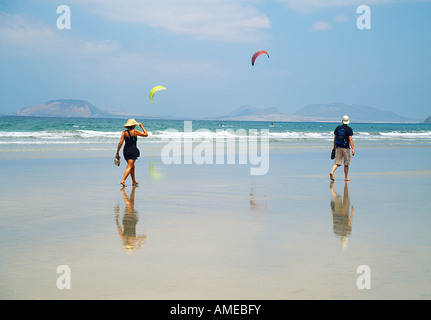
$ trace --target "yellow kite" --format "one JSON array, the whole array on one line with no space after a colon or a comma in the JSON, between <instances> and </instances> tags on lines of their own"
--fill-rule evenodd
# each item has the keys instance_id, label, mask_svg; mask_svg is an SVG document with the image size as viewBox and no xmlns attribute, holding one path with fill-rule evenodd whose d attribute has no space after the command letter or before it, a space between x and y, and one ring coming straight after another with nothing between
<instances>
[{"instance_id":1,"label":"yellow kite","mask_svg":"<svg viewBox=\"0 0 431 320\"><path fill-rule=\"evenodd\" d=\"M152 88L149 94L149 97L152 102L155 103L153 99L154 94L159 91L162 90L168 90L165 87L161 86L154 86L156 87Z\"/></svg>"}]
</instances>

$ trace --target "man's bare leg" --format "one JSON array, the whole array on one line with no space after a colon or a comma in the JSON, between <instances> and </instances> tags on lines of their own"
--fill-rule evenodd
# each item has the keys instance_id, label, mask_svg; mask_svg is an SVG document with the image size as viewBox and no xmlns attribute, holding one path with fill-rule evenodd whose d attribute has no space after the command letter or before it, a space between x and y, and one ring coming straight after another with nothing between
<instances>
[{"instance_id":1,"label":"man's bare leg","mask_svg":"<svg viewBox=\"0 0 431 320\"><path fill-rule=\"evenodd\" d=\"M333 180L334 180L334 176L333 174L335 171L339 166L340 165L334 164L331 171L329 175L330 175L330 179Z\"/></svg>"},{"instance_id":2,"label":"man's bare leg","mask_svg":"<svg viewBox=\"0 0 431 320\"><path fill-rule=\"evenodd\" d=\"M344 168L345 177L345 181L352 181L348 178L349 166L345 165Z\"/></svg>"}]
</instances>

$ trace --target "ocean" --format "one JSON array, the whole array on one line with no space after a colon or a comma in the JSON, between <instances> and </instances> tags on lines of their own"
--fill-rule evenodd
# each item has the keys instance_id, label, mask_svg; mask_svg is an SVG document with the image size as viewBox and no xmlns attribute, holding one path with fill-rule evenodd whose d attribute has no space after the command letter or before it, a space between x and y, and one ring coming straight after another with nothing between
<instances>
[{"instance_id":1,"label":"ocean","mask_svg":"<svg viewBox=\"0 0 431 320\"><path fill-rule=\"evenodd\" d=\"M13 116L0 116L0 154L10 151L51 150L112 150L116 148L126 119L80 118L17 117ZM192 138L196 142L200 139L237 138L247 135L267 135L271 147L309 145L325 147L332 145L333 131L337 123L274 122L240 121L221 121L191 120L187 122L189 130L185 130L186 121L182 120L154 120L136 119L142 122L150 136L144 141L157 144L164 143L170 140ZM431 125L419 123L414 124L398 123L355 123L350 124L354 132L355 145L388 146L394 145L425 146L431 145Z\"/></svg>"}]
</instances>

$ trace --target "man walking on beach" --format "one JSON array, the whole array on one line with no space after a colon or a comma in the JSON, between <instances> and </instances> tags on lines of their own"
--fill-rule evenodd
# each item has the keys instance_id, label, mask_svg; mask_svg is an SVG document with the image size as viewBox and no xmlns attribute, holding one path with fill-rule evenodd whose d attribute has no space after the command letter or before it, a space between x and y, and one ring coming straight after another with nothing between
<instances>
[{"instance_id":1,"label":"man walking on beach","mask_svg":"<svg viewBox=\"0 0 431 320\"><path fill-rule=\"evenodd\" d=\"M345 115L342 119L342 124L337 127L334 131L334 139L333 150L335 150L335 157L334 164L330 173L330 179L334 181L334 172L338 167L342 165L344 159L344 165L345 181L351 181L348 177L349 168L351 156L350 153L350 146L352 150L352 155L356 154L355 153L353 141L353 132L352 128L348 126L349 122L350 124L349 117Z\"/></svg>"}]
</instances>

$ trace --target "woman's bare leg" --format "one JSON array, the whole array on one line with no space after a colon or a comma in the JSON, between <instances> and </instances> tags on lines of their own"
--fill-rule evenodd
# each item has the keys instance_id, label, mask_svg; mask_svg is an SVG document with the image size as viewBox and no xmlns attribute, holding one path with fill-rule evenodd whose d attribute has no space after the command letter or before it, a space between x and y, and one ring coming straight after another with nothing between
<instances>
[{"instance_id":1,"label":"woman's bare leg","mask_svg":"<svg viewBox=\"0 0 431 320\"><path fill-rule=\"evenodd\" d=\"M130 173L131 173L132 169L133 167L134 169L134 164L135 160L134 159L130 159L128 160L127 161L127 166L125 171L124 174L122 181L120 182L123 186L127 186L125 184L125 181Z\"/></svg>"},{"instance_id":2,"label":"woman's bare leg","mask_svg":"<svg viewBox=\"0 0 431 320\"><path fill-rule=\"evenodd\" d=\"M135 166L134 164L130 172L131 177L133 185L135 186L139 184L140 183L136 181L135 176Z\"/></svg>"}]
</instances>

